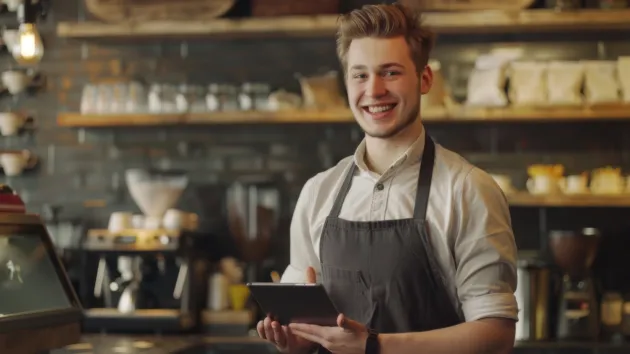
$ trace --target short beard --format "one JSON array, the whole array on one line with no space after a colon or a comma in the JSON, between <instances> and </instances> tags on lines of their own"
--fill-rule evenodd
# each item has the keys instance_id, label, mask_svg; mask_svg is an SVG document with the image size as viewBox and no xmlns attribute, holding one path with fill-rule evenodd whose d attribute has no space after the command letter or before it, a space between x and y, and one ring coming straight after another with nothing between
<instances>
[{"instance_id":1,"label":"short beard","mask_svg":"<svg viewBox=\"0 0 630 354\"><path fill-rule=\"evenodd\" d=\"M414 108L404 120L397 125L390 131L383 132L378 134L372 133L369 132L362 127L361 128L364 132L368 136L376 138L385 139L393 137L399 134L409 126L415 122L419 118L420 106L420 101L419 99Z\"/></svg>"}]
</instances>

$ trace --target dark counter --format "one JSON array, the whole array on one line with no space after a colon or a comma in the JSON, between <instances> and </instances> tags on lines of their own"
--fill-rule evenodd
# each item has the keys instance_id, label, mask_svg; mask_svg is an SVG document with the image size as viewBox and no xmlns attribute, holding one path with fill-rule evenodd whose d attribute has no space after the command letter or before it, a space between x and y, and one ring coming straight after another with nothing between
<instances>
[{"instance_id":1,"label":"dark counter","mask_svg":"<svg viewBox=\"0 0 630 354\"><path fill-rule=\"evenodd\" d=\"M183 336L171 336L97 335L84 335L82 339L82 343L63 349L52 351L51 354L153 354L273 354L277 353L274 347L256 337L211 337L199 335ZM621 354L630 353L630 344L626 343L554 342L532 343L517 343L513 353L518 354Z\"/></svg>"},{"instance_id":2,"label":"dark counter","mask_svg":"<svg viewBox=\"0 0 630 354\"><path fill-rule=\"evenodd\" d=\"M81 343L57 350L52 351L51 354L78 354L82 353L107 354L172 354L220 354L224 353L237 354L271 354L276 353L275 348L258 338L252 337L217 337L191 336L151 336L111 335L86 335L82 337Z\"/></svg>"}]
</instances>

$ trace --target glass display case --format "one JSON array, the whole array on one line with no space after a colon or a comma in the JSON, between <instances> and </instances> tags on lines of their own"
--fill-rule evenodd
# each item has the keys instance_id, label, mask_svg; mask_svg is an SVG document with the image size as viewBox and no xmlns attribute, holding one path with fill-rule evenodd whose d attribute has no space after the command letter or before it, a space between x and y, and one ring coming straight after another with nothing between
<instances>
[{"instance_id":1,"label":"glass display case","mask_svg":"<svg viewBox=\"0 0 630 354\"><path fill-rule=\"evenodd\" d=\"M78 342L80 337L80 324L82 317L82 311L76 295L58 258L51 239L39 216L23 213L23 204L10 188L0 185L0 353L38 353L43 352Z\"/></svg>"}]
</instances>

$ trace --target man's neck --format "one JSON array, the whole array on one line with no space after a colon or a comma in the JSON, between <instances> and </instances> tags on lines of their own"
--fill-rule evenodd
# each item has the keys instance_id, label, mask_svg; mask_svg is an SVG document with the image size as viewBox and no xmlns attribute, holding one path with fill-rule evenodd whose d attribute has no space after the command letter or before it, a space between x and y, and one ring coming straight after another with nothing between
<instances>
[{"instance_id":1,"label":"man's neck","mask_svg":"<svg viewBox=\"0 0 630 354\"><path fill-rule=\"evenodd\" d=\"M366 136L366 140L365 163L371 171L381 175L404 153L408 150L411 145L420 137L424 129L420 120L418 120L394 137L384 139Z\"/></svg>"}]
</instances>

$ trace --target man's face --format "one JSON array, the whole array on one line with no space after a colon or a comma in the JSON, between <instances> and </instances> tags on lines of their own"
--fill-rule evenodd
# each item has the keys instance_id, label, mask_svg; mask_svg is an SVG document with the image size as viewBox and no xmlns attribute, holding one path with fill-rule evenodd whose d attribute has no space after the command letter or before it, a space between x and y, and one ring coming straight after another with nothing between
<instances>
[{"instance_id":1,"label":"man's face","mask_svg":"<svg viewBox=\"0 0 630 354\"><path fill-rule=\"evenodd\" d=\"M404 37L384 38L367 37L352 41L347 54L347 74L346 81L350 106L357 121L367 135L379 138L387 138L395 136L415 121L418 117L420 106L420 93L427 93L431 87L432 77L431 71L427 66L419 79L410 54L410 49Z\"/></svg>"}]
</instances>

